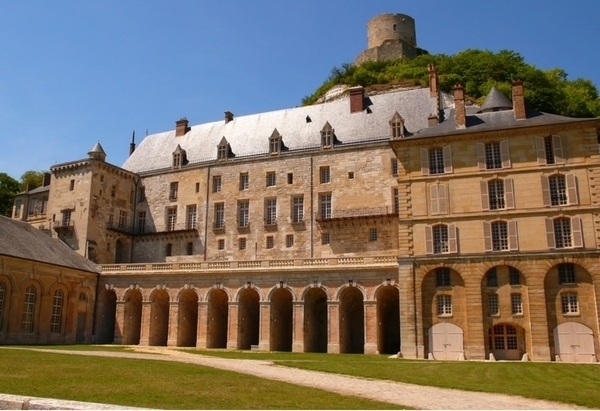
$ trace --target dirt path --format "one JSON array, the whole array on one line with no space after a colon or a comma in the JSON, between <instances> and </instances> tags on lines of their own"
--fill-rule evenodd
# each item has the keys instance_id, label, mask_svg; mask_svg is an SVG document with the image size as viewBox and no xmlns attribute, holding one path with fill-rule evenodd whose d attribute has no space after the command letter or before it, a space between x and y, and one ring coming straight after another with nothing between
<instances>
[{"instance_id":1,"label":"dirt path","mask_svg":"<svg viewBox=\"0 0 600 411\"><path fill-rule=\"evenodd\" d=\"M320 372L295 369L274 365L271 361L227 359L193 354L161 347L135 347L136 352L96 351L73 351L34 349L33 350L80 355L146 359L183 362L248 374L272 380L316 388L345 395L350 395L421 409L567 409L585 409L573 405L500 394L482 393L431 387L379 380L374 380Z\"/></svg>"}]
</instances>

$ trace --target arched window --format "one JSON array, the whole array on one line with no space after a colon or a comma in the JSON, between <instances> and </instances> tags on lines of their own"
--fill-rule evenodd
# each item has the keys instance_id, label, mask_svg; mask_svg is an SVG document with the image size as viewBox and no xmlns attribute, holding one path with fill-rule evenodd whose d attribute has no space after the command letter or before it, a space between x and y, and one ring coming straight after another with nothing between
<instances>
[{"instance_id":1,"label":"arched window","mask_svg":"<svg viewBox=\"0 0 600 411\"><path fill-rule=\"evenodd\" d=\"M36 299L36 290L34 286L29 286L26 290L24 298L24 302L22 324L22 332L27 333L33 333L34 327L34 318Z\"/></svg>"},{"instance_id":2,"label":"arched window","mask_svg":"<svg viewBox=\"0 0 600 411\"><path fill-rule=\"evenodd\" d=\"M58 290L54 293L53 301L51 321L51 333L61 333L62 316L63 300L63 295L62 291Z\"/></svg>"}]
</instances>

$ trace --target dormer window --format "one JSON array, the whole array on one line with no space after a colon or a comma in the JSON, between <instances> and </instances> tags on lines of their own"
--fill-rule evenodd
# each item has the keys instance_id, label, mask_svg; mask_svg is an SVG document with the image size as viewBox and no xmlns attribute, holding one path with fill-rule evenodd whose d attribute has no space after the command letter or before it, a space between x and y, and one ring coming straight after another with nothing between
<instances>
[{"instance_id":1,"label":"dormer window","mask_svg":"<svg viewBox=\"0 0 600 411\"><path fill-rule=\"evenodd\" d=\"M321 131L321 148L324 149L328 149L333 148L334 136L334 130L329 123L330 122L326 122L326 123L322 130Z\"/></svg>"},{"instance_id":2,"label":"dormer window","mask_svg":"<svg viewBox=\"0 0 600 411\"><path fill-rule=\"evenodd\" d=\"M396 112L393 117L389 122L391 129L391 138L394 139L404 138L405 137L404 128L404 119L400 116L398 112Z\"/></svg>"},{"instance_id":3,"label":"dormer window","mask_svg":"<svg viewBox=\"0 0 600 411\"><path fill-rule=\"evenodd\" d=\"M282 138L276 128L269 139L269 154L274 155L279 154L281 151L282 142Z\"/></svg>"},{"instance_id":4,"label":"dormer window","mask_svg":"<svg viewBox=\"0 0 600 411\"><path fill-rule=\"evenodd\" d=\"M233 157L233 155L231 151L230 146L225 137L223 137L221 141L217 147L218 148L217 159L219 161L224 161L228 159L229 157Z\"/></svg>"},{"instance_id":5,"label":"dormer window","mask_svg":"<svg viewBox=\"0 0 600 411\"><path fill-rule=\"evenodd\" d=\"M186 155L186 151L181 148L179 144L176 149L173 153L173 157L172 168L174 169L178 169L180 168L187 163Z\"/></svg>"}]
</instances>

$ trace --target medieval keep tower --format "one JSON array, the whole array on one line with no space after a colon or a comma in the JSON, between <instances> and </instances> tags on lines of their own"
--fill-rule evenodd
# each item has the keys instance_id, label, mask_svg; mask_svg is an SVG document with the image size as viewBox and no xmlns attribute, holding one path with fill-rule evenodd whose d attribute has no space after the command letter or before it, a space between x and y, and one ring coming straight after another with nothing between
<instances>
[{"instance_id":1,"label":"medieval keep tower","mask_svg":"<svg viewBox=\"0 0 600 411\"><path fill-rule=\"evenodd\" d=\"M417 48L415 22L413 18L404 14L380 14L370 20L367 24L367 30L368 48L359 55L355 60L354 64L359 65L366 61L377 61L401 58L412 58L424 52Z\"/></svg>"}]
</instances>

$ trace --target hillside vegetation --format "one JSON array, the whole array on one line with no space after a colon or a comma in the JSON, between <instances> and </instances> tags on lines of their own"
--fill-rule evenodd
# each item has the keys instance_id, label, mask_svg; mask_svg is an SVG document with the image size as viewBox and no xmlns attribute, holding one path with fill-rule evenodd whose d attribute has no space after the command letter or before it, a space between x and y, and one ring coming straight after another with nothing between
<instances>
[{"instance_id":1,"label":"hillside vegetation","mask_svg":"<svg viewBox=\"0 0 600 411\"><path fill-rule=\"evenodd\" d=\"M451 56L442 54L435 55L425 54L412 59L402 59L379 62L366 62L359 66L348 64L333 68L329 77L313 94L302 99L303 106L314 104L334 85L345 84L352 86L362 85L368 89L379 88L383 85L428 86L427 64L433 63L437 69L441 91L450 92L455 84L460 83L464 86L467 96L477 103L481 104L491 87L495 86L510 98L512 81L518 79L524 82L527 108L573 117L600 117L600 100L596 86L589 80L580 78L568 80L566 71L558 68L543 70L525 62L521 55L513 51L503 50L497 53L485 50L469 49Z\"/></svg>"}]
</instances>

